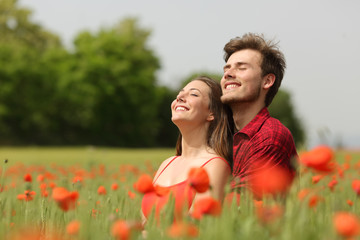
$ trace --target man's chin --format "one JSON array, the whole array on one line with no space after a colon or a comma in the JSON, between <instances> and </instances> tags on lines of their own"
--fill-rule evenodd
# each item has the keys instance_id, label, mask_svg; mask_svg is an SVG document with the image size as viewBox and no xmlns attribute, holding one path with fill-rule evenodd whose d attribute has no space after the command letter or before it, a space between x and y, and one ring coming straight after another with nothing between
<instances>
[{"instance_id":1,"label":"man's chin","mask_svg":"<svg viewBox=\"0 0 360 240\"><path fill-rule=\"evenodd\" d=\"M234 103L236 103L236 99L230 96L224 95L222 96L221 97L221 102L224 104L230 105Z\"/></svg>"}]
</instances>

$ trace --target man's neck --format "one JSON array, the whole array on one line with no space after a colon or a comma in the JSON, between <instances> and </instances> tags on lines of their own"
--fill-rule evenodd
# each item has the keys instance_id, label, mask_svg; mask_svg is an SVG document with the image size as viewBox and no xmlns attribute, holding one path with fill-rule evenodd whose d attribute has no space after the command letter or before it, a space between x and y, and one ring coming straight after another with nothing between
<instances>
[{"instance_id":1,"label":"man's neck","mask_svg":"<svg viewBox=\"0 0 360 240\"><path fill-rule=\"evenodd\" d=\"M231 105L231 108L233 113L233 117L236 129L239 131L245 127L265 106L264 104L244 103L238 103L240 104L235 104Z\"/></svg>"}]
</instances>

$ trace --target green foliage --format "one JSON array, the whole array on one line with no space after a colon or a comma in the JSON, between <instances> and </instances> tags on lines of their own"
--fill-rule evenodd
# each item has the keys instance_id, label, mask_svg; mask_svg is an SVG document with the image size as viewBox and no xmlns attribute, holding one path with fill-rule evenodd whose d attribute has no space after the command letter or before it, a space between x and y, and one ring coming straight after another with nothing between
<instances>
[{"instance_id":1,"label":"green foliage","mask_svg":"<svg viewBox=\"0 0 360 240\"><path fill-rule=\"evenodd\" d=\"M124 146L151 146L159 128L156 119L159 101L161 100L157 94L155 73L159 66L158 60L145 44L150 32L137 27L136 19L126 19L114 28L107 30L103 29L97 35L86 32L80 33L75 40L75 49L72 55L72 63L66 80L61 83L63 96L69 101L69 105L73 106L81 114L75 124L81 122L81 127L85 133L86 139L95 144L117 145Z\"/></svg>"},{"instance_id":2,"label":"green foliage","mask_svg":"<svg viewBox=\"0 0 360 240\"><path fill-rule=\"evenodd\" d=\"M60 45L60 41L57 36L45 30L39 25L30 21L31 14L32 14L31 10L24 8L18 6L17 0L0 0L0 30L1 42L10 42L14 43L23 44L30 48L34 48L41 51L51 47L55 47Z\"/></svg>"},{"instance_id":3,"label":"green foliage","mask_svg":"<svg viewBox=\"0 0 360 240\"><path fill-rule=\"evenodd\" d=\"M305 139L305 132L302 123L299 118L296 114L293 104L291 100L291 96L289 92L280 88L273 101L270 106L269 109L270 114L275 118L279 119L291 132L294 138L295 143L298 148L304 143Z\"/></svg>"},{"instance_id":4,"label":"green foliage","mask_svg":"<svg viewBox=\"0 0 360 240\"><path fill-rule=\"evenodd\" d=\"M0 144L88 144L142 147L155 146L164 143L176 142L169 139L164 139L160 136L174 138L165 125L171 125L168 113L164 114L162 107L169 103L169 97L173 94L171 90L157 86L155 74L160 67L159 60L147 45L151 31L139 27L135 18L129 18L108 29L102 29L95 33L85 31L78 34L74 41L74 48L71 52L62 47L57 36L44 30L41 26L30 21L31 11L18 6L17 1L7 0L0 2L0 31L1 35L0 46Z\"/></svg>"}]
</instances>

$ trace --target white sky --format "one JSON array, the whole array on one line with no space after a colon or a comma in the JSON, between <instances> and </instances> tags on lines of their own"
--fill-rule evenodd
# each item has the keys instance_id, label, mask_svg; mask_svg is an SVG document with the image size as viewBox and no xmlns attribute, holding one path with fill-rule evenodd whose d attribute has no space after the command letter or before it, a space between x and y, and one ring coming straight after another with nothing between
<instances>
[{"instance_id":1,"label":"white sky","mask_svg":"<svg viewBox=\"0 0 360 240\"><path fill-rule=\"evenodd\" d=\"M291 92L297 113L303 121L310 139L310 147L320 142L318 131L323 131L331 142L342 141L347 147L360 148L360 70L360 26L360 0L304 0L300 1L282 0L255 0L251 1L229 0L184 0L180 1L162 0L39 0L19 0L20 5L33 9L33 19L49 30L59 35L67 46L71 45L73 38L82 30L97 31L102 27L110 27L128 16L139 18L140 27L151 29L150 45L160 59L162 67L159 73L159 82L174 87L185 77L195 71L208 71L221 74L223 65L223 46L232 38L248 32L264 33L266 37L277 40L287 60L287 68L282 87Z\"/></svg>"}]
</instances>

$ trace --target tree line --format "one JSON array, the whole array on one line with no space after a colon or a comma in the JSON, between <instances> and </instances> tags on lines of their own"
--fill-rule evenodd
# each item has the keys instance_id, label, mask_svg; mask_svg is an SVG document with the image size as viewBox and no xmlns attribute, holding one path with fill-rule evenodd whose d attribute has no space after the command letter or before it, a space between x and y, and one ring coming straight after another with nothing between
<instances>
[{"instance_id":1,"label":"tree line","mask_svg":"<svg viewBox=\"0 0 360 240\"><path fill-rule=\"evenodd\" d=\"M30 20L31 11L18 5L17 0L1 0L0 6L0 145L82 145L86 144L127 147L145 147L174 146L178 134L177 129L171 122L170 104L178 92L168 87L159 85L156 78L156 73L161 67L160 60L147 44L151 31L140 27L136 18L127 18L107 29L101 29L97 32L82 31L75 37L73 49L69 50L62 45L59 37ZM298 143L304 141L304 134L300 123L293 112L291 102L287 99L290 110L285 111L292 132L299 132L298 137L294 135ZM287 92L282 91L286 98L290 97Z\"/></svg>"}]
</instances>

